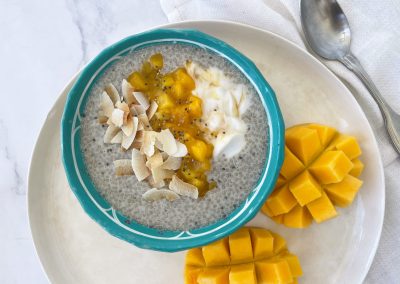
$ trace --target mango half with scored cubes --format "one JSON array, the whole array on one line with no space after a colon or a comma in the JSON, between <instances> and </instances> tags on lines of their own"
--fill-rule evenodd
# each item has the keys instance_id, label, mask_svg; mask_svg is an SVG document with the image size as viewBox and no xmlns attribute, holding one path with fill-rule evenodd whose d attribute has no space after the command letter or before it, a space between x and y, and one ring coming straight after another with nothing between
<instances>
[{"instance_id":1,"label":"mango half with scored cubes","mask_svg":"<svg viewBox=\"0 0 400 284\"><path fill-rule=\"evenodd\" d=\"M265 229L252 227L244 227L227 237L203 247L190 249L187 253L185 263L185 284L255 284L278 283L297 283L297 278L302 275L302 270L298 258L289 252L286 245L286 241L280 236Z\"/></svg>"},{"instance_id":2,"label":"mango half with scored cubes","mask_svg":"<svg viewBox=\"0 0 400 284\"><path fill-rule=\"evenodd\" d=\"M262 208L262 212L270 217L276 222L292 228L304 228L309 226L314 219L318 224L338 215L335 206L346 207L352 203L363 182L358 178L362 173L364 166L359 159L362 152L355 137L339 133L335 128L318 124L304 124L292 127L286 130L285 137L285 158L274 190Z\"/></svg>"}]
</instances>

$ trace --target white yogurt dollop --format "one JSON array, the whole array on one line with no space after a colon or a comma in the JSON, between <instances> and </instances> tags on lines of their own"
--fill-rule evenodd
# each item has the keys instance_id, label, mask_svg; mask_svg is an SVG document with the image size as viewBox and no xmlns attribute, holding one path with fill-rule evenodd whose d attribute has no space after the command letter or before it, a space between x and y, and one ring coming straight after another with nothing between
<instances>
[{"instance_id":1,"label":"white yogurt dollop","mask_svg":"<svg viewBox=\"0 0 400 284\"><path fill-rule=\"evenodd\" d=\"M192 94L202 99L202 120L201 124L210 131L209 140L214 146L214 158L225 153L226 158L231 158L242 150L246 143L245 136L247 127L242 118L250 104L247 91L244 85L240 84L236 84L224 74L222 70L214 67L204 69L195 62L187 62L185 65L187 71L195 81L196 87Z\"/></svg>"}]
</instances>

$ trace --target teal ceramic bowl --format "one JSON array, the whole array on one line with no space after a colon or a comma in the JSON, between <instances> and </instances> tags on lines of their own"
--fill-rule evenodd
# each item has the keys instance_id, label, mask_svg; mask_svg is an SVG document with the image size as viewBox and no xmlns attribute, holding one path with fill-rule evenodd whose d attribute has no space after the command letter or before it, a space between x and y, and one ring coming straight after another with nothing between
<instances>
[{"instance_id":1,"label":"teal ceramic bowl","mask_svg":"<svg viewBox=\"0 0 400 284\"><path fill-rule=\"evenodd\" d=\"M123 240L142 248L170 252L178 251L207 244L230 234L244 225L256 215L267 197L272 191L283 161L284 137L284 125L281 113L274 92L256 67L249 59L229 45L220 40L195 30L157 29L126 38L107 48L96 57L83 69L68 95L62 119L61 132L62 154L63 162L70 186L83 208L90 217L111 234ZM147 227L128 219L116 210L105 200L100 196L86 170L80 147L80 129L81 119L89 92L99 75L116 62L131 52L149 46L159 44L178 44L193 45L207 49L225 58L233 64L246 76L256 89L264 105L269 125L267 155L265 166L257 184L246 199L237 209L224 219L204 227L189 231L162 231Z\"/></svg>"}]
</instances>

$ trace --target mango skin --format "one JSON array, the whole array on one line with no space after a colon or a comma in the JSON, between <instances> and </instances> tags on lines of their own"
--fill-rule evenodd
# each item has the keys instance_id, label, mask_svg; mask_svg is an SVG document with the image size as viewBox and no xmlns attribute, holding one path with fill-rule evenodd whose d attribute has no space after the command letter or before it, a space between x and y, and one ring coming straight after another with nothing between
<instances>
[{"instance_id":1,"label":"mango skin","mask_svg":"<svg viewBox=\"0 0 400 284\"><path fill-rule=\"evenodd\" d=\"M360 158L362 151L355 137L339 133L336 129L329 126L313 123L294 126L286 130L285 159L274 190L260 211L276 222L292 228L306 228L314 222L321 223L338 215L335 206L346 207L352 203L363 183L359 178L365 168Z\"/></svg>"},{"instance_id":2,"label":"mango skin","mask_svg":"<svg viewBox=\"0 0 400 284\"><path fill-rule=\"evenodd\" d=\"M263 228L249 227L244 227L227 237L200 248L195 248L188 251L186 257L184 275L185 284L243 284L276 283L297 283L297 278L302 276L302 270L298 258L288 251L285 239L279 235Z\"/></svg>"}]
</instances>

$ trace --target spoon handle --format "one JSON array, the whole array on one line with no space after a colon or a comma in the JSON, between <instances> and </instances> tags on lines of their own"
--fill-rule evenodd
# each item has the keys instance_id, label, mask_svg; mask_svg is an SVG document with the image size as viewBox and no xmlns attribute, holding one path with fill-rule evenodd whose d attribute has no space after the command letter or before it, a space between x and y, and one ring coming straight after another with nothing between
<instances>
[{"instance_id":1,"label":"spoon handle","mask_svg":"<svg viewBox=\"0 0 400 284\"><path fill-rule=\"evenodd\" d=\"M394 147L400 155L400 115L395 112L388 104L379 91L357 58L353 54L349 53L345 57L340 60L348 69L355 73L367 88L378 105L382 113L385 125Z\"/></svg>"}]
</instances>

